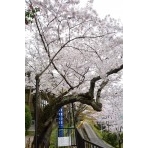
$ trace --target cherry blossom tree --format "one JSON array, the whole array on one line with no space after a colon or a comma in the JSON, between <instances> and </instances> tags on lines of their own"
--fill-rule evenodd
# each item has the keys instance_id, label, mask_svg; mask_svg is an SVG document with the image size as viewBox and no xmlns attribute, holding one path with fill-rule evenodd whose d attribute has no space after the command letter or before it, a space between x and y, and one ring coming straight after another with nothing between
<instances>
[{"instance_id":1,"label":"cherry blossom tree","mask_svg":"<svg viewBox=\"0 0 148 148\"><path fill-rule=\"evenodd\" d=\"M117 133L122 129L123 125L123 94L122 77L122 71L123 73L122 69L119 73L108 76L110 81L102 91L100 98L101 96L101 101L104 105L101 113L98 113L99 118L98 121L103 124L107 124L107 130L114 132L118 132Z\"/></svg>"},{"instance_id":2,"label":"cherry blossom tree","mask_svg":"<svg viewBox=\"0 0 148 148\"><path fill-rule=\"evenodd\" d=\"M101 92L110 82L109 76L118 72L123 69L122 59L123 55L122 50L122 27L119 22L107 15L104 19L100 19L97 13L92 9L91 5L87 5L84 9L79 6L79 0L31 0L26 2L26 10L27 14L31 14L31 17L27 15L30 21L26 20L26 45L25 67L26 73L30 73L29 82L26 77L26 85L36 86L36 98L34 98L36 105L40 95L45 97L48 103L42 111L37 105L35 111L38 112L38 120L37 131L38 137L35 137L34 142L36 141L38 147L44 146L49 147L49 140L52 130L52 126L58 110L64 105L75 102L80 102L92 106L95 111L102 111L102 104L100 100Z\"/></svg>"}]
</instances>

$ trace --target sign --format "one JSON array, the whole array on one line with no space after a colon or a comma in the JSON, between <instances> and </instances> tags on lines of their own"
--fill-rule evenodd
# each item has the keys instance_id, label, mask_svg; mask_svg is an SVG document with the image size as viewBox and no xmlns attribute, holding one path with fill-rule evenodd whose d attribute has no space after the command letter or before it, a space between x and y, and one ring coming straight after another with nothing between
<instances>
[{"instance_id":1,"label":"sign","mask_svg":"<svg viewBox=\"0 0 148 148\"><path fill-rule=\"evenodd\" d=\"M61 128L65 127L64 126L63 119L63 108L60 108L58 112L58 127ZM64 135L64 131L65 130L61 129L58 131L58 137L63 137Z\"/></svg>"},{"instance_id":2,"label":"sign","mask_svg":"<svg viewBox=\"0 0 148 148\"><path fill-rule=\"evenodd\" d=\"M58 137L58 146L71 146L71 137Z\"/></svg>"}]
</instances>

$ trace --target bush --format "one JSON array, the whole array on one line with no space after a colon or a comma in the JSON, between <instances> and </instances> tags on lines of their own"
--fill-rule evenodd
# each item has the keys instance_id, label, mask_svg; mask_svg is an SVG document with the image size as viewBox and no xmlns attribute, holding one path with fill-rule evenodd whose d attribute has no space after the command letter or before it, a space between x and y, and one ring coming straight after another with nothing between
<instances>
[{"instance_id":1,"label":"bush","mask_svg":"<svg viewBox=\"0 0 148 148\"><path fill-rule=\"evenodd\" d=\"M25 107L25 131L27 132L31 125L31 122L32 118L30 110L28 106L26 104Z\"/></svg>"},{"instance_id":2,"label":"bush","mask_svg":"<svg viewBox=\"0 0 148 148\"><path fill-rule=\"evenodd\" d=\"M120 136L121 143L123 143L123 133L121 133Z\"/></svg>"},{"instance_id":3,"label":"bush","mask_svg":"<svg viewBox=\"0 0 148 148\"><path fill-rule=\"evenodd\" d=\"M118 145L118 141L116 133L112 133L104 132L103 135L103 140L104 140L108 143L115 147Z\"/></svg>"}]
</instances>

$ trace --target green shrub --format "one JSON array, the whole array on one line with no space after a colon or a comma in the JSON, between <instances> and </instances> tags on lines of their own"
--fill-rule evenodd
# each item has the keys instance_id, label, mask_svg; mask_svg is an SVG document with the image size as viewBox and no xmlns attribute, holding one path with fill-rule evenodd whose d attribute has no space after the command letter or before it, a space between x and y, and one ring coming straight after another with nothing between
<instances>
[{"instance_id":1,"label":"green shrub","mask_svg":"<svg viewBox=\"0 0 148 148\"><path fill-rule=\"evenodd\" d=\"M115 147L118 145L118 141L116 133L112 133L104 132L103 135L103 140L104 140L110 144Z\"/></svg>"},{"instance_id":2,"label":"green shrub","mask_svg":"<svg viewBox=\"0 0 148 148\"><path fill-rule=\"evenodd\" d=\"M31 125L31 122L32 118L30 110L28 106L26 104L25 107L25 131L27 132Z\"/></svg>"},{"instance_id":3,"label":"green shrub","mask_svg":"<svg viewBox=\"0 0 148 148\"><path fill-rule=\"evenodd\" d=\"M123 143L123 133L121 133L120 136L121 143Z\"/></svg>"}]
</instances>

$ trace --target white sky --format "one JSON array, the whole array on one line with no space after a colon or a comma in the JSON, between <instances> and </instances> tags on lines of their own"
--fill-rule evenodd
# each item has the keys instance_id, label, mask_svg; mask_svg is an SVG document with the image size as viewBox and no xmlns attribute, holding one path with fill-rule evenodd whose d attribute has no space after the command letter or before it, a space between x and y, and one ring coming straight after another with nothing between
<instances>
[{"instance_id":1,"label":"white sky","mask_svg":"<svg viewBox=\"0 0 148 148\"><path fill-rule=\"evenodd\" d=\"M94 0L93 7L98 13L101 18L102 18L107 15L110 14L110 16L115 18L117 19L121 19L122 23L123 21L123 11L122 13L123 9L123 0ZM88 0L80 0L81 4L84 5L85 5Z\"/></svg>"}]
</instances>

